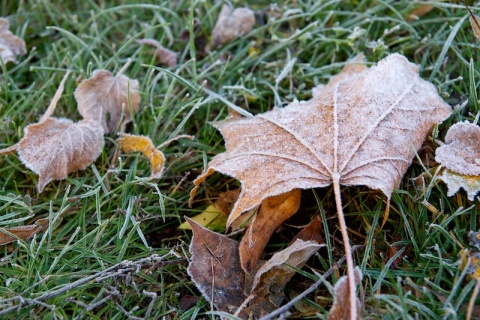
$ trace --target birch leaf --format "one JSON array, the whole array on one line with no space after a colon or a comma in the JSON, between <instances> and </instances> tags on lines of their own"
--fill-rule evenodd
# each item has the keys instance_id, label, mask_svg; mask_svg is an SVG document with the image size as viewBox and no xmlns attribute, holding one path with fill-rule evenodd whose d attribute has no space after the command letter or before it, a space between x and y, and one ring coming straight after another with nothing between
<instances>
[{"instance_id":1,"label":"birch leaf","mask_svg":"<svg viewBox=\"0 0 480 320\"><path fill-rule=\"evenodd\" d=\"M280 108L249 118L235 118L215 124L225 138L226 152L216 156L209 162L207 171L195 180L196 187L191 192L192 198L203 180L215 171L228 175L240 180L243 189L228 219L229 225L244 212L256 206L269 197L285 193L294 189L304 189L330 186L334 180L343 185L362 185L381 190L388 198L399 184L412 159L435 124L444 120L452 113L451 108L441 98L433 85L419 77L417 67L398 54L393 54L381 61L375 66L367 69L346 67L349 76L338 75L331 83L316 90L314 98L308 101L293 102L284 108Z\"/></svg>"},{"instance_id":2,"label":"birch leaf","mask_svg":"<svg viewBox=\"0 0 480 320\"><path fill-rule=\"evenodd\" d=\"M22 162L31 170L40 176L37 187L38 192L41 192L46 185L51 181L65 179L69 173L84 169L92 163L98 157L102 150L104 141L103 138L103 129L99 123L91 120L85 120L75 123L69 119L53 118L49 118L42 122L30 125L25 128L25 135L18 145L18 153Z\"/></svg>"},{"instance_id":3,"label":"birch leaf","mask_svg":"<svg viewBox=\"0 0 480 320\"><path fill-rule=\"evenodd\" d=\"M123 126L130 122L132 117L138 110L139 104L141 99L138 90L139 84L137 80L133 80L122 74L118 74L114 77L108 70L95 70L90 78L81 82L75 91L74 95L77 101L79 113L86 119L91 119L101 123L106 134L116 130L123 117Z\"/></svg>"},{"instance_id":4,"label":"birch leaf","mask_svg":"<svg viewBox=\"0 0 480 320\"><path fill-rule=\"evenodd\" d=\"M248 8L239 8L233 9L225 3L222 7L221 11L215 26L212 32L212 47L215 48L223 45L229 42L250 32L255 24L255 16L253 11Z\"/></svg>"},{"instance_id":5,"label":"birch leaf","mask_svg":"<svg viewBox=\"0 0 480 320\"><path fill-rule=\"evenodd\" d=\"M27 54L26 45L23 39L14 35L9 30L9 21L5 18L0 18L0 55L4 63L11 62L17 63L16 59L18 55L22 55Z\"/></svg>"}]
</instances>

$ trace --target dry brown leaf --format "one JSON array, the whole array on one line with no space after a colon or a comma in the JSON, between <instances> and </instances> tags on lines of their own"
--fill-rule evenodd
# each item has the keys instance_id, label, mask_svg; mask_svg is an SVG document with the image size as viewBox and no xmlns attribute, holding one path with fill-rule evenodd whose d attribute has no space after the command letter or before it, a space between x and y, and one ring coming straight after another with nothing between
<instances>
[{"instance_id":1,"label":"dry brown leaf","mask_svg":"<svg viewBox=\"0 0 480 320\"><path fill-rule=\"evenodd\" d=\"M114 76L108 70L95 70L90 78L81 82L74 94L78 104L79 113L86 119L98 121L102 124L105 133L110 133L116 130L120 123L123 115L123 126L130 122L133 115L137 112L141 98L138 92L138 88L139 84L137 80L133 80L120 73Z\"/></svg>"},{"instance_id":2,"label":"dry brown leaf","mask_svg":"<svg viewBox=\"0 0 480 320\"><path fill-rule=\"evenodd\" d=\"M398 54L394 54L379 62L377 66L357 72L350 72L350 76L340 81L334 80L333 88L330 84L316 90L314 100L294 102L284 108L279 108L254 117L228 120L215 124L225 138L226 152L215 156L210 162L206 171L194 181L196 186L191 193L192 199L201 182L215 171L234 177L242 182L242 190L229 218L229 225L242 213L259 205L264 199L298 188L304 189L329 186L335 179L344 185L363 185L380 190L389 197L400 181L420 145L435 124L444 120L451 114L451 109L438 94L433 85L419 77L417 67Z\"/></svg>"},{"instance_id":3,"label":"dry brown leaf","mask_svg":"<svg viewBox=\"0 0 480 320\"><path fill-rule=\"evenodd\" d=\"M215 26L212 32L212 37L211 42L214 49L250 32L255 24L255 16L253 11L248 8L239 8L233 9L225 3L222 7L221 11Z\"/></svg>"},{"instance_id":4,"label":"dry brown leaf","mask_svg":"<svg viewBox=\"0 0 480 320\"><path fill-rule=\"evenodd\" d=\"M325 246L312 241L305 241L298 239L291 245L285 249L276 253L264 264L259 268L255 275L252 287L251 294L257 297L251 303L251 309L254 315L259 318L277 309L282 303L284 296L284 287L291 279L295 273L295 268L299 269L303 267L311 256L317 252L321 247Z\"/></svg>"},{"instance_id":5,"label":"dry brown leaf","mask_svg":"<svg viewBox=\"0 0 480 320\"><path fill-rule=\"evenodd\" d=\"M334 290L334 303L328 315L327 320L339 320L352 319L351 314L351 310L348 297L349 297L349 289L347 276L342 276L335 285ZM354 271L355 275L355 284L357 285L361 283L362 277L362 273L360 268L356 267ZM361 319L360 314L361 306L359 301L357 298L357 319Z\"/></svg>"},{"instance_id":6,"label":"dry brown leaf","mask_svg":"<svg viewBox=\"0 0 480 320\"><path fill-rule=\"evenodd\" d=\"M48 226L48 218L43 218L45 219L40 219L35 222L35 224L23 226L7 228L0 228L0 245L4 245L13 242L17 241L18 238L25 240L30 238L42 231ZM10 235L9 233L13 234L14 236Z\"/></svg>"},{"instance_id":7,"label":"dry brown leaf","mask_svg":"<svg viewBox=\"0 0 480 320\"><path fill-rule=\"evenodd\" d=\"M239 249L241 264L243 269L247 274L251 274L254 270L266 246L274 231L286 220L296 213L299 207L301 198L301 189L295 189L284 194L268 198L264 200L242 239Z\"/></svg>"},{"instance_id":8,"label":"dry brown leaf","mask_svg":"<svg viewBox=\"0 0 480 320\"><path fill-rule=\"evenodd\" d=\"M5 64L8 62L12 62L17 63L16 59L18 55L23 55L27 53L26 46L24 40L12 34L9 30L9 21L5 18L0 18L0 56Z\"/></svg>"},{"instance_id":9,"label":"dry brown leaf","mask_svg":"<svg viewBox=\"0 0 480 320\"><path fill-rule=\"evenodd\" d=\"M244 274L240 266L240 261L238 253L238 242L232 240L227 237L209 230L205 228L188 218L186 218L193 230L193 236L189 249L192 256L191 261L187 270L192 280L195 284L206 300L213 304L218 310L232 313L239 307L246 298L244 292L246 283Z\"/></svg>"},{"instance_id":10,"label":"dry brown leaf","mask_svg":"<svg viewBox=\"0 0 480 320\"><path fill-rule=\"evenodd\" d=\"M177 63L177 58L178 54L175 52L164 47L157 41L153 39L140 39L135 41L138 42L136 43L147 45L152 47L155 48L155 55L158 63L163 64L165 64L170 67L176 65Z\"/></svg>"},{"instance_id":11,"label":"dry brown leaf","mask_svg":"<svg viewBox=\"0 0 480 320\"><path fill-rule=\"evenodd\" d=\"M468 5L467 5L464 0L463 3L464 5L468 11L470 15L470 16L469 20L473 31L476 38L479 39L480 39L480 17L479 17L473 13Z\"/></svg>"},{"instance_id":12,"label":"dry brown leaf","mask_svg":"<svg viewBox=\"0 0 480 320\"><path fill-rule=\"evenodd\" d=\"M155 148L150 138L146 136L134 135L130 134L120 133L117 141L124 152L128 153L137 152L141 152L149 160L151 169L151 178L160 178L163 173L165 158L163 153Z\"/></svg>"},{"instance_id":13,"label":"dry brown leaf","mask_svg":"<svg viewBox=\"0 0 480 320\"><path fill-rule=\"evenodd\" d=\"M37 187L38 192L41 192L48 183L53 180L61 180L66 178L68 174L75 171L82 170L94 162L101 152L104 144L103 135L103 129L99 123L91 120L85 120L75 123L68 119L54 118L49 118L43 122L30 125L25 128L25 135L18 144L18 153L22 162L31 170L40 176Z\"/></svg>"}]
</instances>

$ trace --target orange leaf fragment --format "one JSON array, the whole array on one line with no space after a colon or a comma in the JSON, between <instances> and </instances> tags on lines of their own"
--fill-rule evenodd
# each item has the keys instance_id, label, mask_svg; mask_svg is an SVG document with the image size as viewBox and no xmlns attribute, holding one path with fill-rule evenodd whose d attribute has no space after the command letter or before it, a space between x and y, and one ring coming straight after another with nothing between
<instances>
[{"instance_id":1,"label":"orange leaf fragment","mask_svg":"<svg viewBox=\"0 0 480 320\"><path fill-rule=\"evenodd\" d=\"M286 220L296 213L300 205L301 193L301 189L295 189L286 193L265 199L262 203L257 213L253 218L251 223L243 237L239 248L241 263L243 269L247 274L251 274L254 270L267 244L275 230Z\"/></svg>"},{"instance_id":2,"label":"orange leaf fragment","mask_svg":"<svg viewBox=\"0 0 480 320\"><path fill-rule=\"evenodd\" d=\"M253 11L247 7L233 9L224 3L215 26L212 32L212 47L216 48L229 42L250 32L255 24L255 16Z\"/></svg>"},{"instance_id":3,"label":"orange leaf fragment","mask_svg":"<svg viewBox=\"0 0 480 320\"><path fill-rule=\"evenodd\" d=\"M104 129L105 133L110 133L116 130L120 123L123 115L123 127L130 122L132 117L138 110L139 104L141 99L138 90L139 84L137 80L133 80L120 73L114 76L108 70L95 70L90 78L81 82L75 91L74 95L78 104L78 111L85 119L89 119L100 122Z\"/></svg>"},{"instance_id":4,"label":"orange leaf fragment","mask_svg":"<svg viewBox=\"0 0 480 320\"><path fill-rule=\"evenodd\" d=\"M342 276L337 282L334 287L334 302L328 315L327 320L337 320L352 319L351 315L352 311L349 301L349 295L348 276ZM355 285L360 284L363 276L361 271L359 267L354 268ZM361 313L360 302L357 297L357 312L355 312L357 315L357 319L361 319L360 315Z\"/></svg>"},{"instance_id":5,"label":"orange leaf fragment","mask_svg":"<svg viewBox=\"0 0 480 320\"><path fill-rule=\"evenodd\" d=\"M137 152L141 152L149 160L151 169L151 178L160 178L163 172L165 160L164 154L160 151L156 149L152 142L150 138L146 136L134 135L130 134L120 133L117 141L124 152L128 153Z\"/></svg>"},{"instance_id":6,"label":"orange leaf fragment","mask_svg":"<svg viewBox=\"0 0 480 320\"><path fill-rule=\"evenodd\" d=\"M155 48L155 54L157 61L161 64L165 64L170 67L176 65L177 63L177 58L178 54L175 52L162 46L157 40L151 39L140 39L135 41L138 42L136 43L147 45L152 47Z\"/></svg>"},{"instance_id":7,"label":"orange leaf fragment","mask_svg":"<svg viewBox=\"0 0 480 320\"><path fill-rule=\"evenodd\" d=\"M12 33L9 29L9 21L5 18L0 18L0 56L4 63L11 62L17 63L16 59L18 55L23 55L27 53L26 45L23 39L12 34Z\"/></svg>"},{"instance_id":8,"label":"orange leaf fragment","mask_svg":"<svg viewBox=\"0 0 480 320\"><path fill-rule=\"evenodd\" d=\"M433 5L427 4L420 4L411 10L406 17L406 20L409 21L419 20L421 17L429 13L434 7Z\"/></svg>"}]
</instances>

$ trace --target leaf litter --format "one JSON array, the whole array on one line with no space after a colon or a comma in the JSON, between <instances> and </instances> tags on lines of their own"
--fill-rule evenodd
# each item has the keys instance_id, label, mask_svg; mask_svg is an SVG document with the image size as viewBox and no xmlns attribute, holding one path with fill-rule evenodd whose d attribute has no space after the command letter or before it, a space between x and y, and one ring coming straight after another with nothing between
<instances>
[{"instance_id":1,"label":"leaf litter","mask_svg":"<svg viewBox=\"0 0 480 320\"><path fill-rule=\"evenodd\" d=\"M240 266L239 243L225 236L211 231L201 226L189 218L186 218L193 231L193 237L190 245L191 259L187 271L195 284L205 298L218 310L236 314L241 317L247 317L250 313L256 318L263 316L279 307L284 297L283 290L295 273L295 268L302 268L311 256L324 246L313 241L304 241L299 239L285 249L276 253L267 261L262 261L254 274L250 275L244 272Z\"/></svg>"},{"instance_id":2,"label":"leaf litter","mask_svg":"<svg viewBox=\"0 0 480 320\"><path fill-rule=\"evenodd\" d=\"M291 103L284 108L280 108L249 118L234 117L214 124L224 136L226 151L214 157L209 163L206 171L195 180L195 186L191 193L191 200L201 183L210 175L216 171L238 179L242 186L239 197L232 210L227 222L228 227L243 213L259 205L269 197L280 195L295 189L326 187L333 184L336 205L346 253L350 301L352 312L351 317L356 318L356 303L354 267L340 196L340 185L350 186L361 185L380 190L389 198L399 183L425 138L436 124L446 119L452 112L451 107L443 101L432 84L420 78L417 67L400 54L392 54L371 68L364 68L361 57L357 57L326 85L317 87L311 100Z\"/></svg>"},{"instance_id":3,"label":"leaf litter","mask_svg":"<svg viewBox=\"0 0 480 320\"><path fill-rule=\"evenodd\" d=\"M225 3L222 8L214 28L212 31L211 40L212 49L222 46L231 41L239 37L243 36L252 31L252 29L255 23L255 14L251 9L244 7L234 9Z\"/></svg>"}]
</instances>

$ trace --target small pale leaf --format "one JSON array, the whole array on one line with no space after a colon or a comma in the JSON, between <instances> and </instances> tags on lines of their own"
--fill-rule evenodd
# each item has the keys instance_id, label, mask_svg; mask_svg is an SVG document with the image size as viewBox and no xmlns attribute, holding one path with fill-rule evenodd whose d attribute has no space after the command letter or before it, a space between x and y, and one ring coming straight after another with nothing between
<instances>
[{"instance_id":1,"label":"small pale leaf","mask_svg":"<svg viewBox=\"0 0 480 320\"><path fill-rule=\"evenodd\" d=\"M26 45L24 40L12 34L12 33L9 29L9 21L5 18L0 18L0 56L4 63L11 62L17 63L17 56L27 54Z\"/></svg>"},{"instance_id":2,"label":"small pale leaf","mask_svg":"<svg viewBox=\"0 0 480 320\"><path fill-rule=\"evenodd\" d=\"M116 130L120 123L124 114L123 125L129 123L132 117L138 110L139 104L141 99L138 90L139 84L137 80L133 80L122 74L118 74L114 77L108 70L95 70L91 78L82 81L75 91L74 95L77 101L79 113L86 119L90 119L100 121L106 133L110 133ZM129 106L130 101L131 113Z\"/></svg>"},{"instance_id":3,"label":"small pale leaf","mask_svg":"<svg viewBox=\"0 0 480 320\"><path fill-rule=\"evenodd\" d=\"M117 141L124 152L128 153L137 152L141 152L149 160L151 169L151 178L160 178L163 172L165 160L163 153L155 148L150 138L146 136L135 135L120 133Z\"/></svg>"},{"instance_id":4,"label":"small pale leaf","mask_svg":"<svg viewBox=\"0 0 480 320\"><path fill-rule=\"evenodd\" d=\"M348 276L342 276L335 285L334 290L334 303L328 315L328 320L338 320L351 319L351 307L349 301L349 295ZM358 285L361 281L363 276L361 271L359 267L356 267L354 271L355 285ZM360 319L360 302L357 297L357 311L358 319Z\"/></svg>"},{"instance_id":5,"label":"small pale leaf","mask_svg":"<svg viewBox=\"0 0 480 320\"><path fill-rule=\"evenodd\" d=\"M480 190L480 176L471 176L463 175L459 174L447 169L446 169L441 172L442 173L436 177L440 179L447 185L448 189L447 195L452 196L458 192L462 188L467 192L467 196L470 201L474 200L475 196Z\"/></svg>"},{"instance_id":6,"label":"small pale leaf","mask_svg":"<svg viewBox=\"0 0 480 320\"><path fill-rule=\"evenodd\" d=\"M83 170L92 163L100 154L102 150L104 141L103 138L104 131L99 123L91 120L85 120L75 123L68 119L54 118L49 118L42 122L30 125L25 128L25 135L18 144L17 150L21 160L25 165L39 176L37 188L39 193L50 181L65 179L69 173L79 170Z\"/></svg>"},{"instance_id":7,"label":"small pale leaf","mask_svg":"<svg viewBox=\"0 0 480 320\"><path fill-rule=\"evenodd\" d=\"M212 47L215 48L223 45L229 42L250 32L255 24L255 16L253 11L248 8L237 8L233 10L229 5L223 4L221 11L215 26L212 32Z\"/></svg>"}]
</instances>

